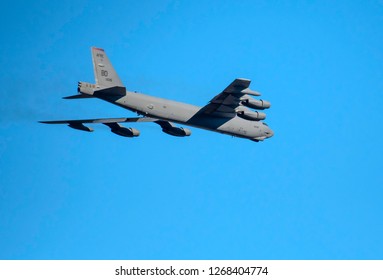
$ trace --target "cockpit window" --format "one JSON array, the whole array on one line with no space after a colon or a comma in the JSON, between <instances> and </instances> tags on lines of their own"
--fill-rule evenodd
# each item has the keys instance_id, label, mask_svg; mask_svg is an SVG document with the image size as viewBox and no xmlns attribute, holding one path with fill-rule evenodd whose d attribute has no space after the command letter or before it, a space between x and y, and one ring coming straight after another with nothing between
<instances>
[{"instance_id":1,"label":"cockpit window","mask_svg":"<svg viewBox=\"0 0 383 280\"><path fill-rule=\"evenodd\" d=\"M264 122L262 123L266 126L269 126Z\"/></svg>"}]
</instances>

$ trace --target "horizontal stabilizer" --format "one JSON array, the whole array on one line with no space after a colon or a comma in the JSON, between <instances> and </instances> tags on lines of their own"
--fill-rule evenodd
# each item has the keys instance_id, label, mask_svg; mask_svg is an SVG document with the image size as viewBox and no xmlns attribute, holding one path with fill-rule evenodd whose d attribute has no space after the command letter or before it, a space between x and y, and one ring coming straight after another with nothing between
<instances>
[{"instance_id":1,"label":"horizontal stabilizer","mask_svg":"<svg viewBox=\"0 0 383 280\"><path fill-rule=\"evenodd\" d=\"M63 97L63 99L81 99L86 98L90 98L94 97L92 95L78 94L76 95L71 96Z\"/></svg>"}]
</instances>

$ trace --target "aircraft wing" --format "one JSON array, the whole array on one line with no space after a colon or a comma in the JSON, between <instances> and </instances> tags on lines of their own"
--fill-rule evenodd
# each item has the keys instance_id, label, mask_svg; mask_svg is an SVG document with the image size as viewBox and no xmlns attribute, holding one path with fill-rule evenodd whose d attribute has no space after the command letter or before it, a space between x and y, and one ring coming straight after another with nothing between
<instances>
[{"instance_id":1,"label":"aircraft wing","mask_svg":"<svg viewBox=\"0 0 383 280\"><path fill-rule=\"evenodd\" d=\"M48 121L39 121L40 123L51 124L74 124L79 123L77 124L90 123L96 123L109 124L113 123L132 122L154 122L158 120L158 119L151 118L147 117L138 117L134 118L113 118L93 119L72 120L68 120Z\"/></svg>"},{"instance_id":2,"label":"aircraft wing","mask_svg":"<svg viewBox=\"0 0 383 280\"><path fill-rule=\"evenodd\" d=\"M261 94L248 88L251 81L247 79L239 78L236 79L227 87L219 94L212 99L209 104L203 107L200 111L200 113L211 115L222 116L234 116L237 107L241 106L241 96L248 95L259 96Z\"/></svg>"},{"instance_id":3,"label":"aircraft wing","mask_svg":"<svg viewBox=\"0 0 383 280\"><path fill-rule=\"evenodd\" d=\"M40 123L51 124L68 124L68 126L75 129L90 132L94 132L93 128L85 126L84 123L100 123L105 125L109 127L113 133L126 137L136 137L140 135L140 133L137 129L133 128L126 128L118 123L131 122L153 122L161 126L163 132L175 136L183 137L192 135L190 129L175 126L170 122L158 119L147 117L137 117L135 118L113 118L93 119L71 120L45 121L40 121Z\"/></svg>"},{"instance_id":4,"label":"aircraft wing","mask_svg":"<svg viewBox=\"0 0 383 280\"><path fill-rule=\"evenodd\" d=\"M137 117L135 118L113 118L93 119L71 120L46 121L40 121L40 123L51 124L68 124L68 126L75 129L90 132L94 132L93 128L85 126L84 123L100 123L110 127L112 132L121 136L128 137L136 137L140 135L140 133L137 129L131 128L127 128L120 125L119 123L128 122L155 122L159 120L157 119L146 117Z\"/></svg>"}]
</instances>

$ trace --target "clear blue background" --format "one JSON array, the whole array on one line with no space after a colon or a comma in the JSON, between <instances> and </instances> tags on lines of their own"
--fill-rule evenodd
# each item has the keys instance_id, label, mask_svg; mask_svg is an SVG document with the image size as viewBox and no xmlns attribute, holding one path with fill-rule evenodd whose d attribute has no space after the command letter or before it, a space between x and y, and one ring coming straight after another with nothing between
<instances>
[{"instance_id":1,"label":"clear blue background","mask_svg":"<svg viewBox=\"0 0 383 280\"><path fill-rule=\"evenodd\" d=\"M15 1L4 2L0 11L1 36L0 57L1 70L0 83L0 259L383 259L383 173L382 169L383 45L383 1L47 1ZM38 120L134 116L134 114L99 100L64 100L60 97L76 94L77 80L94 82L90 51L91 45L104 48L128 89L203 106L237 77L252 79L251 89L260 91L265 99L272 101L272 108L267 111L267 123L275 132L275 137L259 143L196 129L190 138L177 138L164 134L156 124L138 124L134 126L142 132L140 138L128 139L112 134L106 126L96 125L94 134L69 129L64 125L50 126L37 123Z\"/></svg>"}]
</instances>

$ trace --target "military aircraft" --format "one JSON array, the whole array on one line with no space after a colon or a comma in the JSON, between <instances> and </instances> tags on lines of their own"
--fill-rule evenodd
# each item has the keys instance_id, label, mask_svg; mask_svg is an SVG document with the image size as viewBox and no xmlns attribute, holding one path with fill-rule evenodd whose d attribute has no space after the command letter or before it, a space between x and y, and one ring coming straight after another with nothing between
<instances>
[{"instance_id":1,"label":"military aircraft","mask_svg":"<svg viewBox=\"0 0 383 280\"><path fill-rule=\"evenodd\" d=\"M83 125L90 123L99 123L108 126L113 133L126 137L136 137L141 134L137 129L124 127L120 124L127 122L153 122L159 125L165 133L174 136L183 137L192 135L190 129L176 126L173 123L204 129L251 140L257 142L273 136L273 132L266 123L262 122L266 117L265 113L251 110L247 108L261 110L270 108L270 102L253 98L250 96L260 96L258 92L249 89L250 80L240 78L236 79L219 94L214 97L206 106L201 107L155 97L135 92L127 91L113 67L104 50L100 48L92 47L91 50L96 83L78 82L78 95L65 97L63 99L98 98L137 113L142 117L120 118L86 119L78 120L39 121L47 124L66 124L72 128L92 133L93 128Z\"/></svg>"}]
</instances>

